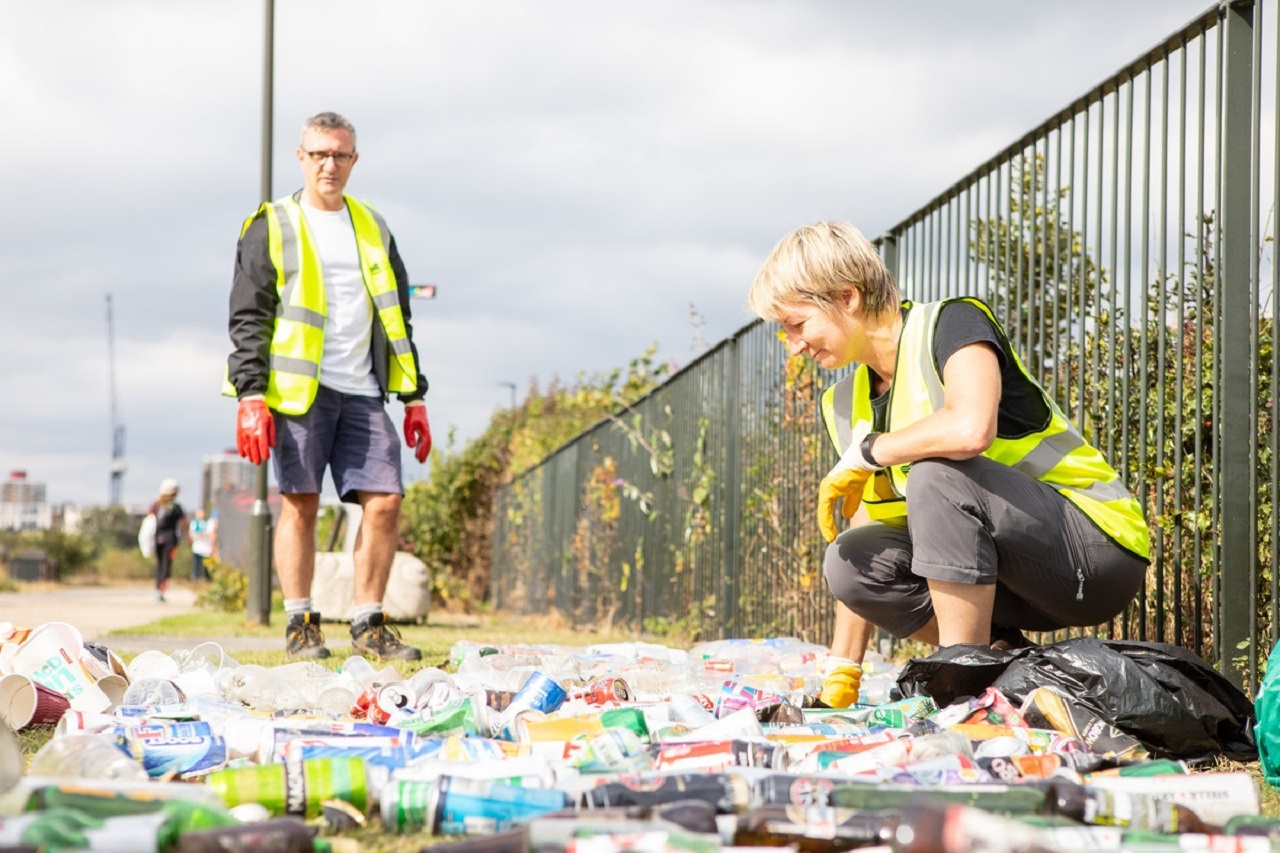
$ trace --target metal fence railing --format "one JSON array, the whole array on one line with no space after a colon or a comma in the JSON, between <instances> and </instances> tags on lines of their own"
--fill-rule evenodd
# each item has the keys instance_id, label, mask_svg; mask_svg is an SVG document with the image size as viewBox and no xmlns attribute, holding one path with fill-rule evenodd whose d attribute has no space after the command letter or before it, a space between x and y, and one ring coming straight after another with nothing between
<instances>
[{"instance_id":1,"label":"metal fence railing","mask_svg":"<svg viewBox=\"0 0 1280 853\"><path fill-rule=\"evenodd\" d=\"M1254 679L1278 633L1275 483L1280 479L1280 428L1272 414L1280 361L1272 342L1280 269L1273 261L1275 199L1280 195L1277 24L1273 0L1216 4L1173 35L1005 149L880 237L879 246L907 298L920 301L970 294L986 299L1042 385L1105 453L1143 502L1154 534L1150 582L1129 610L1097 633L1180 644L1213 661L1238 683ZM529 612L554 607L578 619L613 620L640 627L676 627L705 636L791 634L818 642L830 640L831 602L821 575L821 544L811 517L817 481L834 460L816 421L816 396L837 377L789 360L772 327L757 323L743 328L632 407L587 432L503 489L498 498L493 567L497 607Z\"/></svg>"}]
</instances>

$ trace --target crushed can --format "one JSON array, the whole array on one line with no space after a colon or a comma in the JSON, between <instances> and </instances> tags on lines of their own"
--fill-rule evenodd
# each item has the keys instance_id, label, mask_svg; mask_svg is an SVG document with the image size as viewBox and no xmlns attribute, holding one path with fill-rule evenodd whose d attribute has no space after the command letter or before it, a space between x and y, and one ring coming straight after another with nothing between
<instances>
[{"instance_id":1,"label":"crushed can","mask_svg":"<svg viewBox=\"0 0 1280 853\"><path fill-rule=\"evenodd\" d=\"M227 760L227 750L225 741L221 736L204 735L202 736L149 738L132 741L130 745L131 754L140 761L149 776L154 778L172 774L182 778L191 778L206 775L223 767Z\"/></svg>"}]
</instances>

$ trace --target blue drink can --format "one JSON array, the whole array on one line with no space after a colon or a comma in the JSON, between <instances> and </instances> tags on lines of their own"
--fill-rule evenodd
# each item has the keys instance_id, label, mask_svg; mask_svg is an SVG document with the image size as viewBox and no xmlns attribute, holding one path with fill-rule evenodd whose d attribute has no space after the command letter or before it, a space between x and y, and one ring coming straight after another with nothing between
<instances>
[{"instance_id":1,"label":"blue drink can","mask_svg":"<svg viewBox=\"0 0 1280 853\"><path fill-rule=\"evenodd\" d=\"M118 738L127 744L165 739L209 736L213 735L212 726L206 721L190 721L186 722L176 722L154 723L140 725L128 724L116 727L115 732Z\"/></svg>"},{"instance_id":2,"label":"blue drink can","mask_svg":"<svg viewBox=\"0 0 1280 853\"><path fill-rule=\"evenodd\" d=\"M490 835L509 830L533 818L566 808L569 804L567 795L562 790L531 788L488 780L472 779L441 775L426 793L423 818L428 831L435 835Z\"/></svg>"},{"instance_id":3,"label":"blue drink can","mask_svg":"<svg viewBox=\"0 0 1280 853\"><path fill-rule=\"evenodd\" d=\"M223 738L218 736L193 736L187 737L158 738L132 742L131 747L132 754L139 759L150 777L158 777L174 774L181 778L189 778L204 775L219 769L225 765L227 758L226 744Z\"/></svg>"},{"instance_id":4,"label":"blue drink can","mask_svg":"<svg viewBox=\"0 0 1280 853\"><path fill-rule=\"evenodd\" d=\"M549 677L539 672L533 672L513 697L501 716L498 729L506 740L515 740L512 725L519 714L529 710L550 713L560 708L567 699L567 693L561 685Z\"/></svg>"}]
</instances>

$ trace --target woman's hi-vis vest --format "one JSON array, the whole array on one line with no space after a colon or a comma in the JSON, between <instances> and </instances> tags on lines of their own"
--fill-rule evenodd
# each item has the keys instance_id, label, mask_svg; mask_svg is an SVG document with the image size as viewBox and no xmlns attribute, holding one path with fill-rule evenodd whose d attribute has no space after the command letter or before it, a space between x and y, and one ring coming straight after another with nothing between
<instances>
[{"instance_id":1,"label":"woman's hi-vis vest","mask_svg":"<svg viewBox=\"0 0 1280 853\"><path fill-rule=\"evenodd\" d=\"M322 265L299 203L290 196L265 204L242 225L241 238L258 215L266 216L269 254L277 275L278 306L269 352L269 374L265 400L270 409L294 416L307 412L314 401L318 389L327 310ZM381 215L351 197L343 196L352 220L366 290L387 337L389 359L386 393L411 393L416 390L417 370L400 305L395 276L390 263L390 232ZM237 394L228 381L224 393Z\"/></svg>"},{"instance_id":2,"label":"woman's hi-vis vest","mask_svg":"<svg viewBox=\"0 0 1280 853\"><path fill-rule=\"evenodd\" d=\"M1015 363L1039 391L1051 414L1049 424L1041 431L1017 438L997 437L982 455L1018 470L1054 488L1083 511L1101 530L1125 549L1145 559L1149 559L1149 531L1140 506L1099 451L1091 447L1028 372L1015 352ZM906 303L908 311L900 337L889 401L886 432L902 429L941 408L945 403L944 387L933 357L933 338L938 315L946 304L960 299L914 305ZM821 402L822 417L836 452L843 454L859 425L871 430L874 417L869 369L861 364L855 372L824 392ZM885 468L868 480L862 503L873 520L901 523L906 517L910 463ZM988 307L977 299L964 298L989 316L1003 341L1004 333Z\"/></svg>"}]
</instances>

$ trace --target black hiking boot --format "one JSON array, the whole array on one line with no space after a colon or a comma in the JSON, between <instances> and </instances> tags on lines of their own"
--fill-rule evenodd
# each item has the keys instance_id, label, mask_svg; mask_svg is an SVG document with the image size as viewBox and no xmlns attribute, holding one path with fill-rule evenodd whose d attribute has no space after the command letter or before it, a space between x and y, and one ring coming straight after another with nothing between
<instances>
[{"instance_id":1,"label":"black hiking boot","mask_svg":"<svg viewBox=\"0 0 1280 853\"><path fill-rule=\"evenodd\" d=\"M391 658L401 660L419 660L423 657L420 649L406 645L402 642L398 629L385 623L385 613L377 612L359 621L351 622L350 630L353 651L366 657L383 658Z\"/></svg>"},{"instance_id":2,"label":"black hiking boot","mask_svg":"<svg viewBox=\"0 0 1280 853\"><path fill-rule=\"evenodd\" d=\"M320 626L320 613L313 611L290 615L286 633L286 658L291 659L320 659L330 657L330 651L326 648Z\"/></svg>"},{"instance_id":3,"label":"black hiking boot","mask_svg":"<svg viewBox=\"0 0 1280 853\"><path fill-rule=\"evenodd\" d=\"M1014 651L1025 648L1035 647L1037 644L1028 639L1021 631L1015 628L992 624L990 631L990 648L1005 651Z\"/></svg>"}]
</instances>

